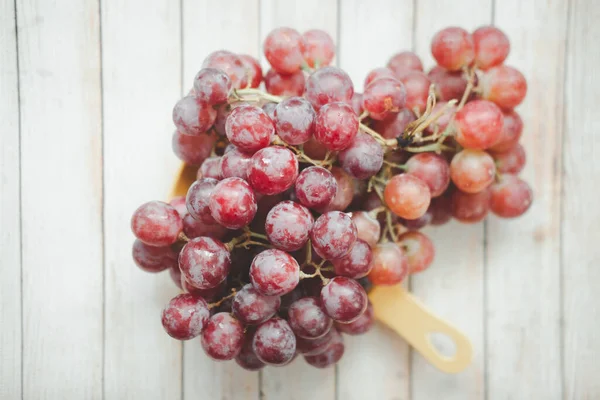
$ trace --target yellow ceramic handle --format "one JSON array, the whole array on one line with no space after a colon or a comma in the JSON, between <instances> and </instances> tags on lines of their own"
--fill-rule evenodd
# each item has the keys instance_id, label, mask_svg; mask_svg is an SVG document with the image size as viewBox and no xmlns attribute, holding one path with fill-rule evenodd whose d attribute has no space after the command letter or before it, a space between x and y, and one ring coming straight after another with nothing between
<instances>
[{"instance_id":1,"label":"yellow ceramic handle","mask_svg":"<svg viewBox=\"0 0 600 400\"><path fill-rule=\"evenodd\" d=\"M376 286L369 294L374 309L375 317L388 326L401 336L425 358L434 366L445 373L458 373L467 367L472 362L472 345L467 337L445 321L435 316L421 304L418 300L399 285L393 286ZM446 335L454 341L456 347L456 351L453 357L444 356L435 348L430 339L431 333L441 333Z\"/></svg>"}]
</instances>

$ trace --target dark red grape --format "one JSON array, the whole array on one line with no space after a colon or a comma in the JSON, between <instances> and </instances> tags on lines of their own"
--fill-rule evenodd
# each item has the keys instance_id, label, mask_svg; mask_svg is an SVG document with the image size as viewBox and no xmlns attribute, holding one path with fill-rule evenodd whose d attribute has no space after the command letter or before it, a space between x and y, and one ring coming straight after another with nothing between
<instances>
[{"instance_id":1,"label":"dark red grape","mask_svg":"<svg viewBox=\"0 0 600 400\"><path fill-rule=\"evenodd\" d=\"M332 261L334 268L335 275L345 276L354 279L358 279L368 275L372 267L371 263L372 261L372 250L368 243L360 239L358 239L348 254L338 259Z\"/></svg>"},{"instance_id":2,"label":"dark red grape","mask_svg":"<svg viewBox=\"0 0 600 400\"><path fill-rule=\"evenodd\" d=\"M202 346L207 355L216 360L230 360L236 357L240 352L242 348L244 336L244 329L241 323L228 313L224 312L220 312L211 317L202 332L201 339Z\"/></svg>"},{"instance_id":3,"label":"dark red grape","mask_svg":"<svg viewBox=\"0 0 600 400\"><path fill-rule=\"evenodd\" d=\"M453 193L452 200L452 216L461 222L466 223L475 223L481 221L487 216L490 206L490 201L491 195L488 188L477 193L470 194L457 190Z\"/></svg>"},{"instance_id":4,"label":"dark red grape","mask_svg":"<svg viewBox=\"0 0 600 400\"><path fill-rule=\"evenodd\" d=\"M245 325L250 325L259 324L271 318L277 311L281 303L280 297L274 296L266 296L260 293L250 284L246 284L241 290L237 292L233 300L232 309L234 316Z\"/></svg>"},{"instance_id":5,"label":"dark red grape","mask_svg":"<svg viewBox=\"0 0 600 400\"><path fill-rule=\"evenodd\" d=\"M357 239L357 231L353 221L347 214L337 211L330 211L320 216L315 222L311 231L312 246L320 257L330 260L340 258L349 252Z\"/></svg>"},{"instance_id":6,"label":"dark red grape","mask_svg":"<svg viewBox=\"0 0 600 400\"><path fill-rule=\"evenodd\" d=\"M271 209L267 216L265 226L265 230L269 240L276 248L289 252L297 250L303 247L309 238L309 234L314 222L313 216L306 208L299 204L292 201L283 201Z\"/></svg>"},{"instance_id":7,"label":"dark red grape","mask_svg":"<svg viewBox=\"0 0 600 400\"><path fill-rule=\"evenodd\" d=\"M286 252L276 249L268 249L258 254L254 259L250 267L250 279L254 287L261 293L267 296L280 296L290 292L298 285L300 268L297 261Z\"/></svg>"},{"instance_id":8,"label":"dark red grape","mask_svg":"<svg viewBox=\"0 0 600 400\"><path fill-rule=\"evenodd\" d=\"M348 147L338 153L338 160L342 168L350 175L358 179L366 179L377 174L383 164L384 150L382 146L371 136L365 133L359 132L354 138Z\"/></svg>"},{"instance_id":9,"label":"dark red grape","mask_svg":"<svg viewBox=\"0 0 600 400\"><path fill-rule=\"evenodd\" d=\"M305 297L295 301L289 306L288 313L288 321L291 328L297 336L306 339L314 339L319 338L327 334L334 322L321 310L320 300L314 297Z\"/></svg>"},{"instance_id":10,"label":"dark red grape","mask_svg":"<svg viewBox=\"0 0 600 400\"><path fill-rule=\"evenodd\" d=\"M195 287L201 289L207 289L215 287L221 283L227 276L231 267L231 260L230 253L227 247L219 240L207 237L201 237L190 240L183 248L179 257L179 263L182 274L189 283Z\"/></svg>"},{"instance_id":11,"label":"dark red grape","mask_svg":"<svg viewBox=\"0 0 600 400\"><path fill-rule=\"evenodd\" d=\"M236 363L243 368L250 371L255 371L259 370L265 366L265 365L256 355L252 347L253 337L254 339L255 330L251 329L247 329L244 335L244 338L242 348L239 354L235 358Z\"/></svg>"},{"instance_id":12,"label":"dark red grape","mask_svg":"<svg viewBox=\"0 0 600 400\"><path fill-rule=\"evenodd\" d=\"M273 318L260 325L257 329L253 339L252 347L257 357L266 364L278 366L288 364L294 357L296 350L296 339L292 330L287 322L280 318Z\"/></svg>"},{"instance_id":13,"label":"dark red grape","mask_svg":"<svg viewBox=\"0 0 600 400\"><path fill-rule=\"evenodd\" d=\"M366 292L357 281L346 277L336 276L325 285L321 291L321 302L323 309L327 315L336 321L346 323L356 320L366 309L368 300Z\"/></svg>"},{"instance_id":14,"label":"dark red grape","mask_svg":"<svg viewBox=\"0 0 600 400\"><path fill-rule=\"evenodd\" d=\"M257 205L254 193L248 183L244 180L240 178L228 178L218 182L210 196L209 205L212 216L218 223L230 229L238 229L247 225L251 222L255 215L257 210Z\"/></svg>"},{"instance_id":15,"label":"dark red grape","mask_svg":"<svg viewBox=\"0 0 600 400\"><path fill-rule=\"evenodd\" d=\"M166 332L172 337L179 340L188 340L198 336L206 326L210 315L207 302L201 297L192 295L193 294L185 293L177 296L170 300L162 312L162 324Z\"/></svg>"},{"instance_id":16,"label":"dark red grape","mask_svg":"<svg viewBox=\"0 0 600 400\"><path fill-rule=\"evenodd\" d=\"M369 302L367 308L363 314L359 318L354 321L350 323L344 324L340 323L336 323L336 328L340 331L346 334L353 335L361 335L365 333L371 329L374 324L375 320L374 311L371 302Z\"/></svg>"},{"instance_id":17,"label":"dark red grape","mask_svg":"<svg viewBox=\"0 0 600 400\"><path fill-rule=\"evenodd\" d=\"M275 127L277 135L284 141L289 144L296 145L302 144L308 141L313 134L316 115L312 106L308 101L301 97L291 97L278 104L275 110Z\"/></svg>"},{"instance_id":18,"label":"dark red grape","mask_svg":"<svg viewBox=\"0 0 600 400\"><path fill-rule=\"evenodd\" d=\"M158 201L152 201L144 204L137 209L134 213L131 220L131 228L134 234L139 240L148 245L162 247L170 245L176 242L183 228L182 218L174 207L166 203Z\"/></svg>"},{"instance_id":19,"label":"dark red grape","mask_svg":"<svg viewBox=\"0 0 600 400\"><path fill-rule=\"evenodd\" d=\"M310 365L317 368L326 368L331 366L338 362L344 354L344 345L342 336L340 335L334 337L331 341L323 351L315 355L309 356L305 354L305 361Z\"/></svg>"}]
</instances>

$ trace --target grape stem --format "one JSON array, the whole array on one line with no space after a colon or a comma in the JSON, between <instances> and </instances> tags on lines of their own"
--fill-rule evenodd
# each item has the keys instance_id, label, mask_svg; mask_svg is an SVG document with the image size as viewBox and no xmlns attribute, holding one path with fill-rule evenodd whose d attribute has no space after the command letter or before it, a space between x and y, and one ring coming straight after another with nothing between
<instances>
[{"instance_id":1,"label":"grape stem","mask_svg":"<svg viewBox=\"0 0 600 400\"><path fill-rule=\"evenodd\" d=\"M231 293L228 295L223 297L219 300L217 302L209 303L208 306L209 309L220 306L223 302L229 299L234 297L236 295L237 291L236 289L231 289L232 293Z\"/></svg>"},{"instance_id":2,"label":"grape stem","mask_svg":"<svg viewBox=\"0 0 600 400\"><path fill-rule=\"evenodd\" d=\"M187 237L183 231L179 233L178 238L179 241L188 242L190 241L190 238Z\"/></svg>"},{"instance_id":3,"label":"grape stem","mask_svg":"<svg viewBox=\"0 0 600 400\"><path fill-rule=\"evenodd\" d=\"M312 262L303 264L307 266L309 265L315 268L315 272L311 274L307 274L300 270L300 279L304 279L316 277L318 276L321 280L324 285L328 283L330 279L323 276L322 271L333 271L333 267L327 267L323 268L324 264L325 264L326 260L322 260L320 264L316 264Z\"/></svg>"},{"instance_id":4,"label":"grape stem","mask_svg":"<svg viewBox=\"0 0 600 400\"><path fill-rule=\"evenodd\" d=\"M230 253L234 248L242 247L246 249L250 246L260 246L268 248L271 248L271 245L267 243L264 243L252 240L253 237L259 239L268 240L267 236L253 232L247 227L244 228L244 233L241 235L232 239L228 243L224 244Z\"/></svg>"},{"instance_id":5,"label":"grape stem","mask_svg":"<svg viewBox=\"0 0 600 400\"><path fill-rule=\"evenodd\" d=\"M394 244L397 240L396 234L394 228L392 221L392 216L390 211L386 211L386 223L388 232Z\"/></svg>"},{"instance_id":6,"label":"grape stem","mask_svg":"<svg viewBox=\"0 0 600 400\"><path fill-rule=\"evenodd\" d=\"M435 142L424 146L416 147L408 147L404 148L404 150L412 153L433 152L439 153L443 151L454 151L456 150L451 147L450 147L438 142Z\"/></svg>"},{"instance_id":7,"label":"grape stem","mask_svg":"<svg viewBox=\"0 0 600 400\"><path fill-rule=\"evenodd\" d=\"M468 75L467 85L464 92L462 97L457 107L457 111L458 111L463 108L463 107L466 103L468 98L472 91L474 87L475 73L475 68L471 67L471 68L467 67L466 69L467 77Z\"/></svg>"},{"instance_id":8,"label":"grape stem","mask_svg":"<svg viewBox=\"0 0 600 400\"><path fill-rule=\"evenodd\" d=\"M309 163L313 165L323 167L327 167L331 166L335 162L335 158L333 157L330 158L332 152L328 152L325 159L321 161L312 159L304 153L302 149L299 149L294 146L290 145L286 143L278 137L276 136L272 143L276 145L282 146L289 149L294 152L299 159L298 161L301 162Z\"/></svg>"},{"instance_id":9,"label":"grape stem","mask_svg":"<svg viewBox=\"0 0 600 400\"><path fill-rule=\"evenodd\" d=\"M380 206L368 212L369 214L372 218L376 218L377 217L379 213L386 211L388 209L384 206Z\"/></svg>"},{"instance_id":10,"label":"grape stem","mask_svg":"<svg viewBox=\"0 0 600 400\"><path fill-rule=\"evenodd\" d=\"M246 88L244 89L233 89L230 94L230 98L228 102L231 104L232 103L243 101L254 101L265 100L270 102L279 103L283 100L283 98L269 94L261 90L253 88Z\"/></svg>"},{"instance_id":11,"label":"grape stem","mask_svg":"<svg viewBox=\"0 0 600 400\"><path fill-rule=\"evenodd\" d=\"M399 169L403 171L405 171L409 168L404 164L399 164L393 163L384 159L383 162L384 164L393 168Z\"/></svg>"}]
</instances>

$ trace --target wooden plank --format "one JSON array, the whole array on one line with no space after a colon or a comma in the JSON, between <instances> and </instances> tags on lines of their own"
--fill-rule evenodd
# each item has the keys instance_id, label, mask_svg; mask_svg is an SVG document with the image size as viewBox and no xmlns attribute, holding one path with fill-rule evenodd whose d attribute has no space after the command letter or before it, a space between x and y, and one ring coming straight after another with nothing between
<instances>
[{"instance_id":1,"label":"wooden plank","mask_svg":"<svg viewBox=\"0 0 600 400\"><path fill-rule=\"evenodd\" d=\"M283 368L267 368L262 372L261 387L261 392L266 400L277 399L293 400L309 398L313 400L332 399L336 396L335 375L335 369L318 370L306 364L302 358L298 357L292 364ZM269 32L275 28L288 25L301 33L309 29L322 29L329 33L335 42L338 43L338 2L334 0L307 0L295 3L272 0L261 0L260 5L260 41L262 54L262 42ZM263 67L268 65L263 55ZM334 64L338 61L334 60Z\"/></svg>"},{"instance_id":2,"label":"wooden plank","mask_svg":"<svg viewBox=\"0 0 600 400\"><path fill-rule=\"evenodd\" d=\"M98 2L94 0L71 2L53 2L30 0L17 0L17 13L21 114L23 316L23 398L47 399L66 398L97 399L102 397L103 276L102 268L102 154L100 60Z\"/></svg>"},{"instance_id":3,"label":"wooden plank","mask_svg":"<svg viewBox=\"0 0 600 400\"><path fill-rule=\"evenodd\" d=\"M426 271L412 277L412 292L439 315L453 324L471 339L474 351L473 363L468 369L457 375L447 375L433 368L418 354L413 352L412 365L412 400L437 398L441 392L445 399L482 399L485 391L484 370L483 291L484 263L484 224L466 225L452 222L439 228L424 230L430 235L436 247L436 259L431 267ZM457 2L430 0L418 0L415 18L416 23L415 38L416 52L422 57L425 68L428 69L435 65L430 52L431 39L436 32L448 26L460 26L470 31L480 25L491 23L491 1L470 0ZM434 337L431 339L441 351L451 353L451 346L449 341Z\"/></svg>"},{"instance_id":4,"label":"wooden plank","mask_svg":"<svg viewBox=\"0 0 600 400\"><path fill-rule=\"evenodd\" d=\"M512 397L554 399L562 399L560 319L560 259L555 255L560 243L560 200L561 180L560 171L563 118L562 114L565 43L567 20L567 1L548 2L540 0L525 2L508 0L495 3L495 24L507 33L511 41L511 52L506 63L519 69L528 79L529 89L524 103L517 108L524 122L524 132L521 142L526 148L528 163L521 176L531 185L535 195L533 206L523 217L516 220L505 220L495 217L488 217L487 232L486 293L487 299L486 319L488 399L504 399Z\"/></svg>"},{"instance_id":5,"label":"wooden plank","mask_svg":"<svg viewBox=\"0 0 600 400\"><path fill-rule=\"evenodd\" d=\"M600 397L600 382L597 377L600 339L596 333L600 312L598 305L598 293L600 286L600 254L598 250L597 235L600 212L597 206L598 189L595 183L600 173L600 163L597 158L600 141L597 133L600 128L598 112L592 105L599 101L600 79L595 71L600 59L598 51L590 51L592 44L600 38L600 28L597 23L600 13L600 5L594 2L571 0L568 36L565 93L565 119L563 160L564 166L562 217L562 254L561 258L563 289L564 340L563 347L565 399L596 399Z\"/></svg>"},{"instance_id":6,"label":"wooden plank","mask_svg":"<svg viewBox=\"0 0 600 400\"><path fill-rule=\"evenodd\" d=\"M340 19L339 65L352 77L356 92L362 92L365 77L372 68L385 66L389 58L396 52L412 49L413 33L413 0L380 0L368 3L357 0L341 2ZM390 399L394 398L407 399L410 395L410 350L406 342L391 331L382 326L376 325L368 334L355 337L345 336L346 351L338 367L338 391L340 399Z\"/></svg>"},{"instance_id":7,"label":"wooden plank","mask_svg":"<svg viewBox=\"0 0 600 400\"><path fill-rule=\"evenodd\" d=\"M21 339L21 238L20 215L20 158L19 101L17 47L14 0L0 0L0 46L3 50L0 54L0 119L3 125L0 141L0 266L0 324L3 328L0 333L0 398L22 398L21 377L22 368Z\"/></svg>"},{"instance_id":8,"label":"wooden plank","mask_svg":"<svg viewBox=\"0 0 600 400\"><path fill-rule=\"evenodd\" d=\"M224 2L183 0L183 90L187 91L192 85L195 74L200 70L204 58L212 51L223 49L255 56L259 56L259 0L236 0ZM184 375L184 399L194 399L200 396L208 398L235 400L243 400L259 399L259 373L246 371L241 368L233 361L224 363L211 361L203 351L199 341L185 342L183 371Z\"/></svg>"},{"instance_id":9,"label":"wooden plank","mask_svg":"<svg viewBox=\"0 0 600 400\"><path fill-rule=\"evenodd\" d=\"M181 89L180 13L179 3L166 0L154 2L151 8L144 1L102 1L102 17L103 86L104 104L105 207L106 279L106 352L104 369L106 398L172 399L181 397L181 343L169 337L160 324L160 313L165 304L178 292L167 272L156 275L143 272L135 266L131 258L131 246L134 239L129 227L130 216L138 206L147 201L165 199L179 163L171 150L171 138L173 127L170 115Z\"/></svg>"}]
</instances>

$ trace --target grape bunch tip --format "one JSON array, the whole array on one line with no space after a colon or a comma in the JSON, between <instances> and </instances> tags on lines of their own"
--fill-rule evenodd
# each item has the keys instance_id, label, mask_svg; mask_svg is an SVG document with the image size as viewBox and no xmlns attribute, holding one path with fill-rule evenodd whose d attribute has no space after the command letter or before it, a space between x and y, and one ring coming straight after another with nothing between
<instances>
[{"instance_id":1,"label":"grape bunch tip","mask_svg":"<svg viewBox=\"0 0 600 400\"><path fill-rule=\"evenodd\" d=\"M146 272L168 271L182 293L173 298L162 311L162 324L167 334L181 341L198 337L207 355L216 360L234 360L246 370L290 364L299 353L311 367L323 368L333 365L344 355L344 335L365 334L374 323L374 313L366 292L373 285L393 285L430 267L435 257L434 243L420 229L428 225L442 225L453 219L469 224L483 220L490 212L505 219L524 214L532 203L532 188L518 176L527 159L519 142L524 124L514 108L522 102L528 88L524 77L517 69L504 64L511 45L502 30L487 25L471 32L452 26L436 33L430 46L436 65L426 73L419 57L408 50L392 56L386 66L374 68L364 80L364 93L357 93L347 73L331 64L336 53L333 41L325 31L312 30L302 33L287 27L274 29L265 39L263 49L271 68L265 74L256 58L221 50L207 55L187 94L174 105L172 116L176 128L172 140L173 151L185 164L198 166L197 179L183 197L145 203L134 212L130 225L136 238L132 253L135 263Z\"/></svg>"}]
</instances>

